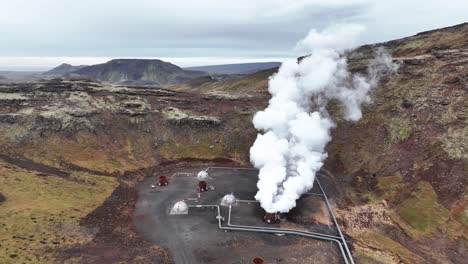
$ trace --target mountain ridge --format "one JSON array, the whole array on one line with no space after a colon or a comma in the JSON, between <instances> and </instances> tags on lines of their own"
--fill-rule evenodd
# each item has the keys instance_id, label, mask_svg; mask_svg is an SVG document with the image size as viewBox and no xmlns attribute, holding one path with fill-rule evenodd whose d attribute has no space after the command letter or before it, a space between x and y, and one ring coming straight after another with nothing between
<instances>
[{"instance_id":1,"label":"mountain ridge","mask_svg":"<svg viewBox=\"0 0 468 264\"><path fill-rule=\"evenodd\" d=\"M278 67L281 65L281 62L255 62L251 63L241 63L227 64L211 65L201 66L185 67L184 69L194 70L198 70L210 73L211 74L249 74L254 73L258 71L265 70Z\"/></svg>"},{"instance_id":2,"label":"mountain ridge","mask_svg":"<svg viewBox=\"0 0 468 264\"><path fill-rule=\"evenodd\" d=\"M180 83L201 76L206 75L206 73L198 71L191 71L185 70L174 64L157 59L114 59L105 63L88 66L72 72L70 73L72 74L84 76L105 82L120 84L150 84L159 86L163 86Z\"/></svg>"},{"instance_id":3,"label":"mountain ridge","mask_svg":"<svg viewBox=\"0 0 468 264\"><path fill-rule=\"evenodd\" d=\"M87 65L79 65L75 66L67 63L62 63L62 64L47 71L41 74L44 75L53 75L51 76L63 75L79 70L85 67L87 67Z\"/></svg>"}]
</instances>

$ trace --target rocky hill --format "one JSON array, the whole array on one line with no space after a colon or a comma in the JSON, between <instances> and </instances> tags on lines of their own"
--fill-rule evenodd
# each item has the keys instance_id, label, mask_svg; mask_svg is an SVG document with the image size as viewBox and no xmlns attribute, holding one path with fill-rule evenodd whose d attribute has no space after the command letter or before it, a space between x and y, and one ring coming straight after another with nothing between
<instances>
[{"instance_id":1,"label":"rocky hill","mask_svg":"<svg viewBox=\"0 0 468 264\"><path fill-rule=\"evenodd\" d=\"M263 62L259 63L245 63L235 64L213 65L206 66L188 67L184 69L191 70L202 71L207 72L211 74L249 74L254 73L258 71L270 69L280 66L281 62Z\"/></svg>"},{"instance_id":2,"label":"rocky hill","mask_svg":"<svg viewBox=\"0 0 468 264\"><path fill-rule=\"evenodd\" d=\"M248 165L248 151L257 134L251 123L253 114L266 106L269 96L267 92L268 78L275 70L257 72L240 79L222 81L206 77L192 80L166 89L132 86L112 86L100 83L58 80L0 85L0 191L2 199L0 203L0 258L15 263L31 260L39 263L50 262L109 263L114 262L171 263L170 256L165 250L142 239L134 229L132 213L137 199L137 185L144 177L170 170L182 165L221 164ZM383 45L400 65L397 74L386 76L372 93L373 103L365 108L363 119L355 124L338 119L328 151L328 158L324 168L336 183L333 201L338 218L349 240L357 263L463 263L467 257L468 213L467 187L468 163L468 23L381 44L363 46L348 54L350 71L360 72L365 68L375 49ZM104 80L121 81L125 67L114 62L94 68ZM338 110L332 105L328 111L335 116ZM162 78L168 83L178 78L171 76ZM118 72L115 80L109 72Z\"/></svg>"},{"instance_id":3,"label":"rocky hill","mask_svg":"<svg viewBox=\"0 0 468 264\"><path fill-rule=\"evenodd\" d=\"M150 60L142 59L115 59L105 63L90 66L74 71L72 73L84 76L104 82L131 85L148 85L165 86L180 83L201 76L206 75L206 73L199 71L195 71L185 70L171 63L155 59Z\"/></svg>"},{"instance_id":4,"label":"rocky hill","mask_svg":"<svg viewBox=\"0 0 468 264\"><path fill-rule=\"evenodd\" d=\"M66 63L64 63L48 71L43 73L43 75L52 76L59 76L63 75L76 71L85 67L87 66L85 65L74 66Z\"/></svg>"}]
</instances>

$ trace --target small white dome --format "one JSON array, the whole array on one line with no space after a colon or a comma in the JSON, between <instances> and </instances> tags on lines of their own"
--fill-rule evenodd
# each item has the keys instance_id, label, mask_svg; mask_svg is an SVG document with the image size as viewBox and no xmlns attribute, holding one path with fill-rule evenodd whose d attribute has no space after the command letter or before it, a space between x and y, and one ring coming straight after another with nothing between
<instances>
[{"instance_id":1,"label":"small white dome","mask_svg":"<svg viewBox=\"0 0 468 264\"><path fill-rule=\"evenodd\" d=\"M222 198L221 203L222 206L227 206L234 205L236 203L236 199L234 195L231 193L226 195Z\"/></svg>"},{"instance_id":2,"label":"small white dome","mask_svg":"<svg viewBox=\"0 0 468 264\"><path fill-rule=\"evenodd\" d=\"M188 214L188 206L184 201L180 201L176 203L175 203L173 207L171 208L170 213L172 215Z\"/></svg>"},{"instance_id":3,"label":"small white dome","mask_svg":"<svg viewBox=\"0 0 468 264\"><path fill-rule=\"evenodd\" d=\"M202 180L208 177L208 173L204 170L200 171L197 175L197 178L201 180Z\"/></svg>"}]
</instances>

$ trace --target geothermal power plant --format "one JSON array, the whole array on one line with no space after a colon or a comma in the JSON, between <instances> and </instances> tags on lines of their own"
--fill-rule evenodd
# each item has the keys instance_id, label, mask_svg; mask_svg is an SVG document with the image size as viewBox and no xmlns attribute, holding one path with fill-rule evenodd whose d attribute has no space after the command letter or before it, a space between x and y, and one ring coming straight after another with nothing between
<instances>
[{"instance_id":1,"label":"geothermal power plant","mask_svg":"<svg viewBox=\"0 0 468 264\"><path fill-rule=\"evenodd\" d=\"M346 239L343 235L334 215L332 205L327 194L327 190L334 192L333 184L327 173L321 171L317 174L316 183L312 189L302 194L298 201L297 211L291 213L271 212L264 210L255 198L257 189L255 183L258 170L254 168L220 167L209 167L199 170L192 168L176 172L169 176L160 176L148 179L142 186L146 194L143 198L144 203L139 206L144 215L140 215L145 220L148 230L141 230L147 233L151 233L174 252L176 261L184 262L184 256L176 254L181 250L181 245L165 244L165 237L172 238L175 231L190 242L202 244L212 241L220 241L239 234L250 237L251 241L257 236L266 236L265 239L276 239L280 243L294 237L317 241L326 242L341 263L355 263L349 249ZM323 217L327 218L328 225L320 224L314 224L310 221L296 221L298 215L307 218L307 214L302 215L301 211L315 210L310 204L311 199L324 204L327 210L319 213ZM250 263L265 263L266 256L260 254L248 256ZM155 231L153 226L164 226ZM300 203L304 199L308 199L307 203Z\"/></svg>"},{"instance_id":2,"label":"geothermal power plant","mask_svg":"<svg viewBox=\"0 0 468 264\"><path fill-rule=\"evenodd\" d=\"M352 122L362 118L361 105L370 102L369 91L376 87L381 76L394 73L399 69L385 49L377 49L364 74L348 72L344 53L350 43L345 42L321 44L321 40L331 36L341 39L350 32L360 32L360 28L355 25L345 25L330 32L312 32L298 44L310 54L298 60L294 59L284 62L277 72L269 81L268 91L272 96L267 107L253 115L253 125L258 131L257 137L250 149L250 160L254 168L207 167L197 171L176 171L171 177L161 176L151 186L147 201L155 210L145 209L155 214L141 216L151 225L165 227L154 234L164 246L164 236L172 236L171 229L189 241L193 238L193 243L204 243L208 237L219 243L219 230L228 233L241 232L255 235L285 236L285 242L291 236L322 241L335 245L334 255L340 258L341 262L355 264L346 240L335 217L327 192L321 181L327 184L329 189L333 189L333 184L321 168L327 156L325 147L331 140L331 130L336 126L326 107L331 100L341 106L343 119ZM177 263L187 263L188 256L176 253L174 258ZM260 256L252 256L252 263L265 263ZM176 246L165 243L172 253L180 251Z\"/></svg>"}]
</instances>

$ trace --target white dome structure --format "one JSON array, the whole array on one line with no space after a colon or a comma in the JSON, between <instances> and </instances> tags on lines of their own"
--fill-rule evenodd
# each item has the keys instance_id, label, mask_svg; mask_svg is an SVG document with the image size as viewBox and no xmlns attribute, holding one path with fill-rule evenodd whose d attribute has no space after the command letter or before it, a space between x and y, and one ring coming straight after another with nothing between
<instances>
[{"instance_id":1,"label":"white dome structure","mask_svg":"<svg viewBox=\"0 0 468 264\"><path fill-rule=\"evenodd\" d=\"M236 202L236 197L231 193L226 195L222 198L221 203L221 205L224 206L230 206L235 204Z\"/></svg>"},{"instance_id":2,"label":"white dome structure","mask_svg":"<svg viewBox=\"0 0 468 264\"><path fill-rule=\"evenodd\" d=\"M171 208L170 213L171 215L175 215L188 214L188 209L189 209L187 204L183 201L178 201L180 202L175 203L173 207Z\"/></svg>"},{"instance_id":3,"label":"white dome structure","mask_svg":"<svg viewBox=\"0 0 468 264\"><path fill-rule=\"evenodd\" d=\"M209 176L208 175L207 171L203 170L201 171L197 174L197 178L201 180L205 179Z\"/></svg>"}]
</instances>

